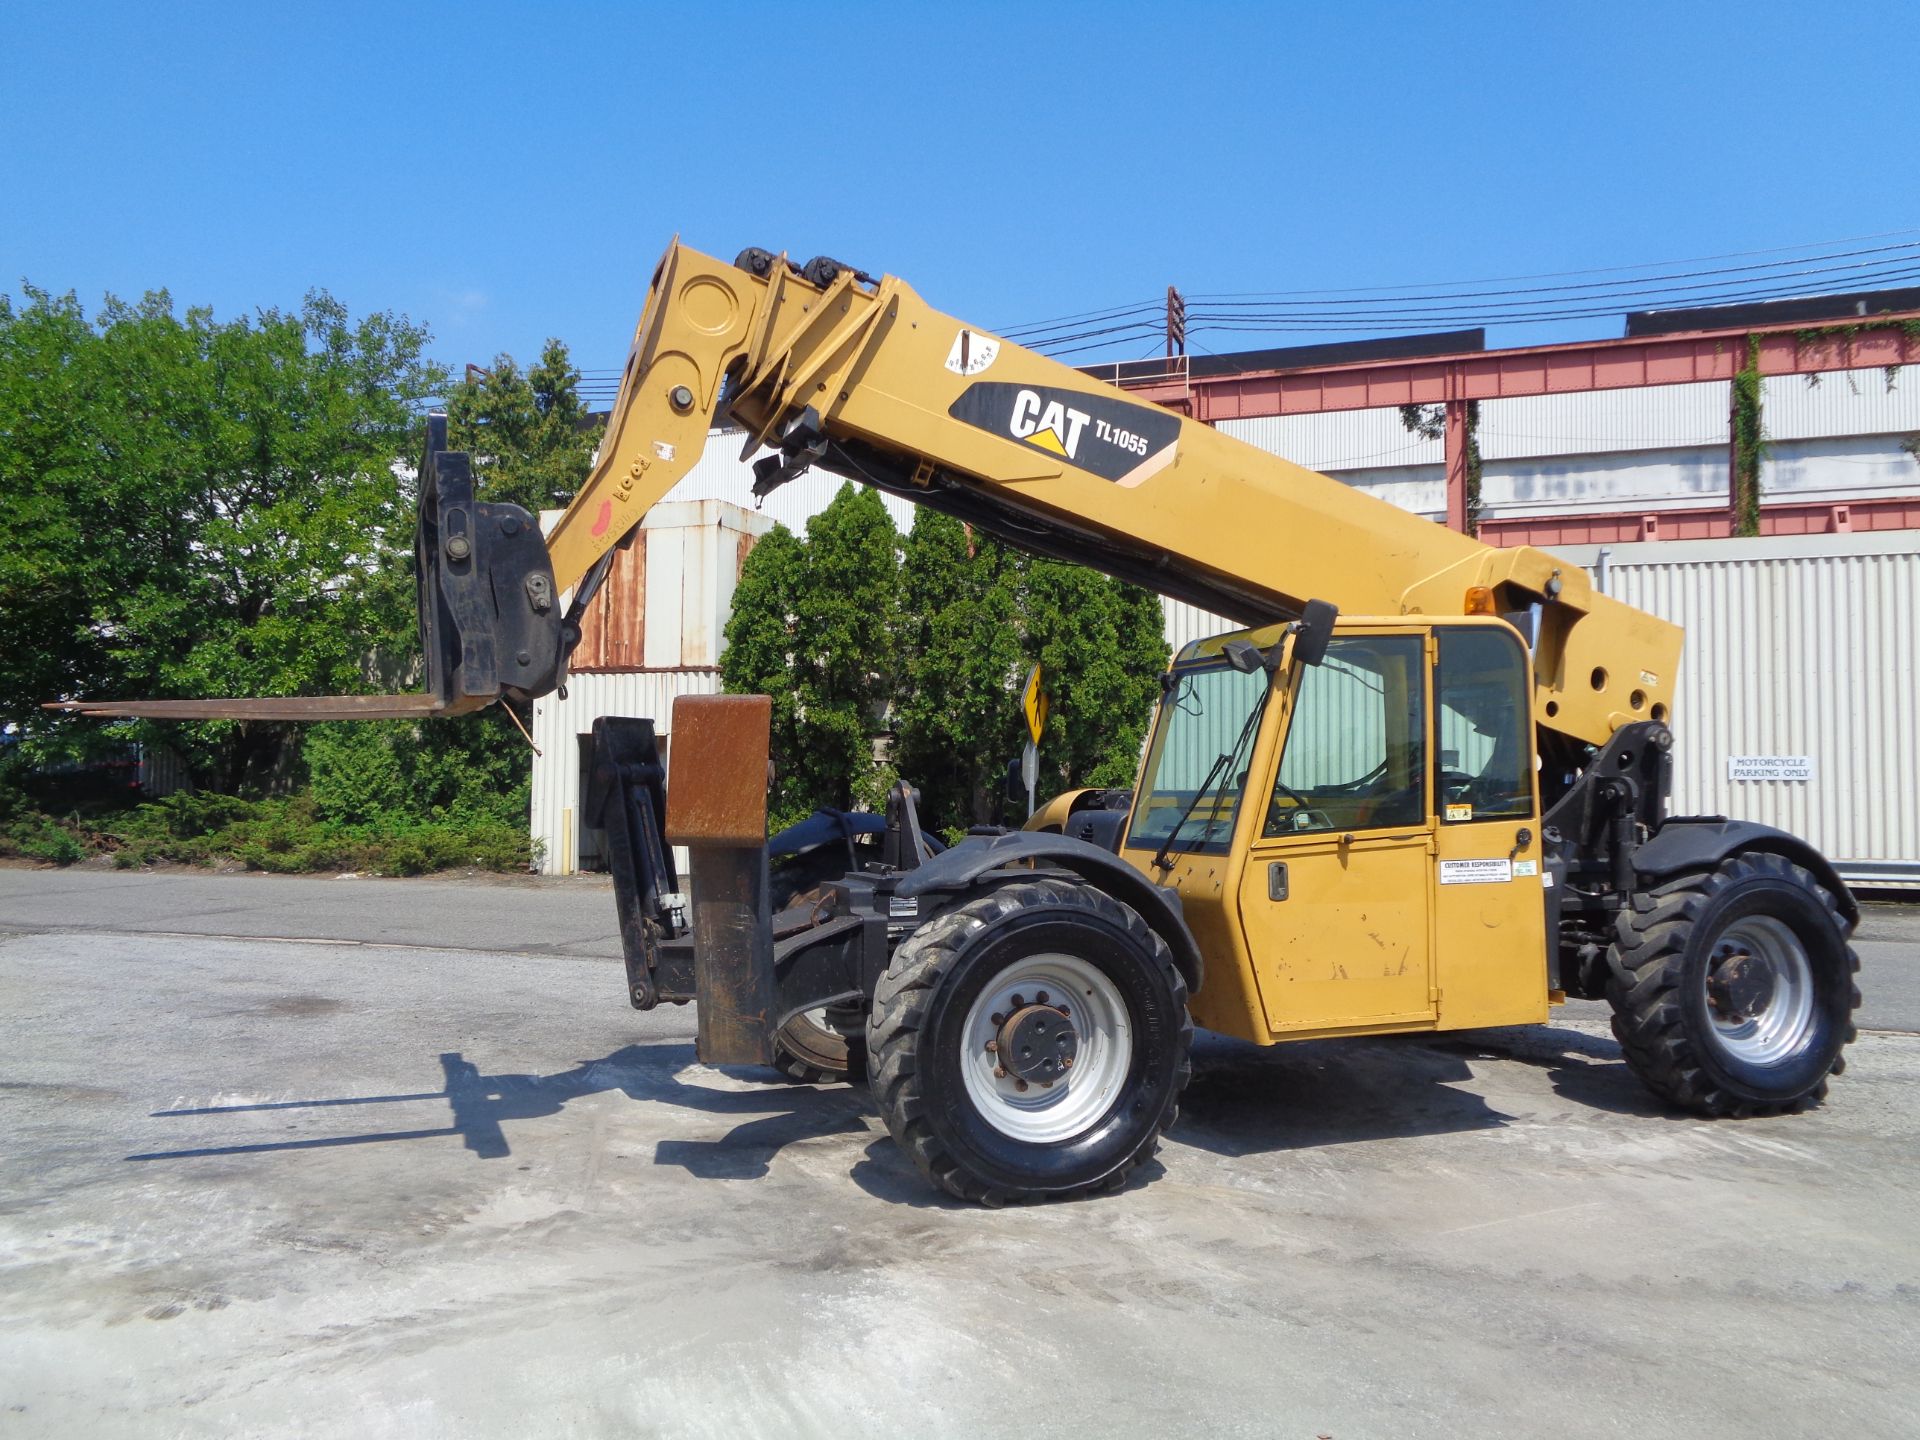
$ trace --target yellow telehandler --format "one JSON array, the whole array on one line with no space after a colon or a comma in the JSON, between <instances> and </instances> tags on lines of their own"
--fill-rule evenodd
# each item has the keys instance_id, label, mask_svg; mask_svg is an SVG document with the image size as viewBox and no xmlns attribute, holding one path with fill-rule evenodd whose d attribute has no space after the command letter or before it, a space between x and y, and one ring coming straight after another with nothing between
<instances>
[{"instance_id":1,"label":"yellow telehandler","mask_svg":"<svg viewBox=\"0 0 1920 1440\"><path fill-rule=\"evenodd\" d=\"M1375 500L932 309L901 280L750 248L730 264L674 243L657 267L592 476L546 540L525 510L475 499L470 465L432 421L421 475L417 573L429 692L410 697L81 703L89 712L306 718L453 713L557 690L586 604L646 513L699 458L716 415L742 426L761 496L811 466L934 507L1032 552L1079 562L1234 618L1249 628L1186 646L1173 659L1134 792L1064 796L1020 832L974 837L938 853L922 834L911 788L895 786L879 851L777 909L770 901L765 799L769 704L765 697L681 698L673 715L670 786L649 718L597 720L587 804L614 871L632 1005L697 1001L699 1055L710 1064L782 1063L797 1073L867 1077L884 1122L928 1178L954 1195L990 1203L1120 1188L1175 1118L1195 1024L1252 1042L1540 1023L1566 995L1609 1000L1626 1062L1669 1103L1711 1117L1783 1112L1820 1100L1853 1034L1856 904L1830 864L1801 839L1754 823L1667 814L1679 629L1594 591L1582 569L1534 548L1496 549ZM673 844L690 847L687 888L674 868Z\"/></svg>"}]
</instances>

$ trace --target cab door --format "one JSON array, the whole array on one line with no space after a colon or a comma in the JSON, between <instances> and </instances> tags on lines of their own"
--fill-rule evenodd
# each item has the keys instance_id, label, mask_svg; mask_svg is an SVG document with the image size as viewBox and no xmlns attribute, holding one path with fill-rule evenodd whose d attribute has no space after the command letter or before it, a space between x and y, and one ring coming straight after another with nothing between
<instances>
[{"instance_id":1,"label":"cab door","mask_svg":"<svg viewBox=\"0 0 1920 1440\"><path fill-rule=\"evenodd\" d=\"M1261 807L1237 894L1241 921L1269 1028L1276 1036L1432 1026L1434 1018L1430 935L1434 837L1429 808L1427 657L1424 631L1410 628L1337 632L1319 666L1298 666L1277 763L1264 777L1250 777L1247 803Z\"/></svg>"},{"instance_id":2,"label":"cab door","mask_svg":"<svg viewBox=\"0 0 1920 1440\"><path fill-rule=\"evenodd\" d=\"M1438 817L1434 895L1439 1029L1541 1022L1548 1018L1547 936L1537 779L1531 709L1532 687L1526 651L1509 626L1492 620L1442 625L1434 629L1434 780Z\"/></svg>"}]
</instances>

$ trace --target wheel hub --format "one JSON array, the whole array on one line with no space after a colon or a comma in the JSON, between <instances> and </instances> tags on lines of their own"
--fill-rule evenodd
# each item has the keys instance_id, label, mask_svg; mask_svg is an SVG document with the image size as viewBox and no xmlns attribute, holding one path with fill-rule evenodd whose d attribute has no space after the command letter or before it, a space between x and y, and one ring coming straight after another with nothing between
<instances>
[{"instance_id":1,"label":"wheel hub","mask_svg":"<svg viewBox=\"0 0 1920 1440\"><path fill-rule=\"evenodd\" d=\"M1069 1015L1051 1005L1030 1004L1006 1016L996 1033L996 1052L1001 1066L1017 1080L1049 1086L1064 1077L1078 1055L1080 1039Z\"/></svg>"},{"instance_id":2,"label":"wheel hub","mask_svg":"<svg viewBox=\"0 0 1920 1440\"><path fill-rule=\"evenodd\" d=\"M1715 1011L1724 1020L1737 1023L1764 1013L1772 1000L1776 986L1776 976L1773 967L1758 959L1744 948L1723 945L1708 976L1708 995Z\"/></svg>"}]
</instances>

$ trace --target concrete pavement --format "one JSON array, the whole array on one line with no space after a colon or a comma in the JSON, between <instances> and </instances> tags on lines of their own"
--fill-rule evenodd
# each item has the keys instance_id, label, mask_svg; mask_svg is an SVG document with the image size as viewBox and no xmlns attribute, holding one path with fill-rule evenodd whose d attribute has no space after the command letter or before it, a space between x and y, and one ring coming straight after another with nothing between
<instances>
[{"instance_id":1,"label":"concrete pavement","mask_svg":"<svg viewBox=\"0 0 1920 1440\"><path fill-rule=\"evenodd\" d=\"M1184 1115L1160 1161L1120 1197L996 1213L950 1204L923 1187L856 1089L777 1086L694 1062L689 1011L624 1008L608 894L598 887L0 871L0 1115L0 1429L20 1435L497 1436L1206 1433L1271 1436L1907 1435L1920 1400L1920 1226L1915 1225L1920 1037L1865 1034L1828 1107L1801 1117L1718 1125L1665 1115L1638 1090L1594 1016L1580 1013L1549 1029L1257 1049L1206 1041ZM1868 998L1920 964L1909 916L1888 913L1869 928Z\"/></svg>"}]
</instances>

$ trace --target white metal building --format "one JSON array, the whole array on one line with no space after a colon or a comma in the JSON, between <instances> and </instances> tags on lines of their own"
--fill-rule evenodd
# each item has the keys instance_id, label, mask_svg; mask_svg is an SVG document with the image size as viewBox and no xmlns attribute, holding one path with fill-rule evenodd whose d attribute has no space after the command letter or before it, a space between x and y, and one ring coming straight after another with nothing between
<instances>
[{"instance_id":1,"label":"white metal building","mask_svg":"<svg viewBox=\"0 0 1920 1440\"><path fill-rule=\"evenodd\" d=\"M1483 401L1477 435L1483 460L1482 505L1486 518L1691 510L1726 501L1730 385L1714 382ZM1769 449L1762 462L1761 489L1768 499L1835 503L1920 492L1920 464L1909 447L1920 432L1920 374L1865 371L1765 378L1761 396ZM1436 520L1445 517L1442 441L1411 434L1394 407L1220 422L1220 430Z\"/></svg>"}]
</instances>

